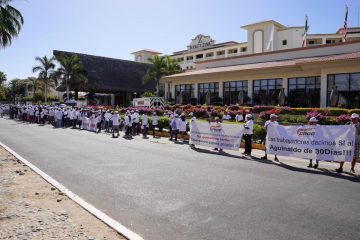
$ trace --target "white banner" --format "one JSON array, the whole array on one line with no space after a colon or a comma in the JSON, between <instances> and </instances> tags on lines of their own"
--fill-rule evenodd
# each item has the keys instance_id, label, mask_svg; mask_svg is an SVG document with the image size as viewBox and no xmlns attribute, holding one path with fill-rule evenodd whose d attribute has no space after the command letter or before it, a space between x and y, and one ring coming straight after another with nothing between
<instances>
[{"instance_id":1,"label":"white banner","mask_svg":"<svg viewBox=\"0 0 360 240\"><path fill-rule=\"evenodd\" d=\"M334 126L324 126L316 125L312 126L308 125L302 126L292 126L270 125L267 131L267 140L266 144L267 152L271 154L317 160L334 161L352 161L354 153L355 135L354 127L350 125Z\"/></svg>"},{"instance_id":2,"label":"white banner","mask_svg":"<svg viewBox=\"0 0 360 240\"><path fill-rule=\"evenodd\" d=\"M200 122L194 121L191 126L190 137L190 143L195 145L199 145L217 148L233 150L239 150L242 136L243 129L243 125L237 124L226 124L211 122L212 123L204 122Z\"/></svg>"}]
</instances>

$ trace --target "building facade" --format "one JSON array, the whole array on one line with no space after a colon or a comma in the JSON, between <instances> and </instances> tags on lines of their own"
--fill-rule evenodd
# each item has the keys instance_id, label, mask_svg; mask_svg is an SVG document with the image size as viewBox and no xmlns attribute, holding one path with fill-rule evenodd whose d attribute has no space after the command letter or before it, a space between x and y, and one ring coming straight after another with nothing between
<instances>
[{"instance_id":1,"label":"building facade","mask_svg":"<svg viewBox=\"0 0 360 240\"><path fill-rule=\"evenodd\" d=\"M244 95L245 103L251 105L277 105L279 93L283 90L287 99L287 105L295 107L324 107L329 106L329 96L332 89L337 89L339 96L338 107L360 108L360 28L349 28L347 43L343 39L342 28L333 34L308 34L306 47L302 48L303 32L304 27L287 27L275 21L265 21L241 27L247 31L247 43L229 42L216 44L209 36L199 35L195 37L184 51L175 52L171 57L177 59L185 72L162 78L161 82L165 85L165 95L169 99L174 99L178 104L180 99L183 104L190 103L205 104L206 96L210 94L212 103L233 104L238 103L240 90Z\"/></svg>"}]
</instances>

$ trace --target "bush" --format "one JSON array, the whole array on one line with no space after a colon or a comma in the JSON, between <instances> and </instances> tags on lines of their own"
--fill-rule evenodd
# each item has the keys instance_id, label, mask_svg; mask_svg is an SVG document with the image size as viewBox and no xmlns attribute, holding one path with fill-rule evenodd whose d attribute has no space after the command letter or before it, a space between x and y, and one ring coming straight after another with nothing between
<instances>
[{"instance_id":1,"label":"bush","mask_svg":"<svg viewBox=\"0 0 360 240\"><path fill-rule=\"evenodd\" d=\"M308 120L313 117L315 117L320 123L324 123L326 120L326 114L328 113L323 113L319 112L315 109L316 110L313 110L307 113L306 115L306 119Z\"/></svg>"},{"instance_id":2,"label":"bush","mask_svg":"<svg viewBox=\"0 0 360 240\"><path fill-rule=\"evenodd\" d=\"M355 113L360 114L360 109L352 109L347 112L350 114L351 114Z\"/></svg>"},{"instance_id":3,"label":"bush","mask_svg":"<svg viewBox=\"0 0 360 240\"><path fill-rule=\"evenodd\" d=\"M156 94L152 92L145 92L145 93L141 95L141 98L150 97L156 97Z\"/></svg>"},{"instance_id":4,"label":"bush","mask_svg":"<svg viewBox=\"0 0 360 240\"><path fill-rule=\"evenodd\" d=\"M163 117L159 117L159 121L158 128L159 126L159 131L163 131L164 128L169 128L170 122L169 118Z\"/></svg>"},{"instance_id":5,"label":"bush","mask_svg":"<svg viewBox=\"0 0 360 240\"><path fill-rule=\"evenodd\" d=\"M348 114L349 110L348 109L338 108L327 108L329 109L325 109L328 111L329 115L334 116L339 116L344 114Z\"/></svg>"},{"instance_id":6,"label":"bush","mask_svg":"<svg viewBox=\"0 0 360 240\"><path fill-rule=\"evenodd\" d=\"M259 140L260 140L262 144L265 140L266 136L266 130L263 126L255 124L253 129L254 135L254 141Z\"/></svg>"},{"instance_id":7,"label":"bush","mask_svg":"<svg viewBox=\"0 0 360 240\"><path fill-rule=\"evenodd\" d=\"M351 121L351 116L347 114L343 114L337 117L336 118L336 122L339 124L345 124Z\"/></svg>"}]
</instances>

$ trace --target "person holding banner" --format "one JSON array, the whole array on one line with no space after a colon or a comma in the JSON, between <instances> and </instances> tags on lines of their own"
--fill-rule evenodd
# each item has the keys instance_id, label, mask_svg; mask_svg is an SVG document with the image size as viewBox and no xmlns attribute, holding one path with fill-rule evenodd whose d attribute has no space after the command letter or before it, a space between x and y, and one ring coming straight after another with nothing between
<instances>
[{"instance_id":1,"label":"person holding banner","mask_svg":"<svg viewBox=\"0 0 360 240\"><path fill-rule=\"evenodd\" d=\"M264 125L264 126L266 130L267 131L270 125L271 128L271 125L278 125L277 118L278 120L278 116L274 114L271 114L270 116L270 120L267 120ZM267 160L267 149L265 149L265 155L260 159ZM277 156L276 154L274 159L275 161L279 161L277 157ZM265 146L266 144L266 143L265 141ZM266 141L266 139L264 140Z\"/></svg>"},{"instance_id":2,"label":"person holding banner","mask_svg":"<svg viewBox=\"0 0 360 240\"><path fill-rule=\"evenodd\" d=\"M308 125L319 125L317 124L318 122L318 120L314 117L311 117L309 120ZM308 160L310 161L308 167L309 168L314 167L312 168L317 169L319 164L319 160L316 160L316 164L315 165L311 164L313 163L312 159Z\"/></svg>"},{"instance_id":3,"label":"person holding banner","mask_svg":"<svg viewBox=\"0 0 360 240\"><path fill-rule=\"evenodd\" d=\"M252 144L253 128L254 124L253 121L253 117L251 114L247 114L245 118L246 124L245 122L244 128L243 137L245 141L245 150L243 153L243 155L247 156L251 156L252 148Z\"/></svg>"},{"instance_id":4,"label":"person holding banner","mask_svg":"<svg viewBox=\"0 0 360 240\"><path fill-rule=\"evenodd\" d=\"M220 123L224 120L220 120L219 117L215 117L215 121L213 122L218 123ZM221 148L214 148L213 150L221 152L223 152L223 149Z\"/></svg>"},{"instance_id":5,"label":"person holding banner","mask_svg":"<svg viewBox=\"0 0 360 240\"><path fill-rule=\"evenodd\" d=\"M355 142L354 155L353 160L351 164L351 170L349 170L353 173L355 173L355 166L356 162L360 157L360 128L359 115L355 113L354 112L351 116L351 120L350 124L354 126L355 134ZM335 170L339 173L343 172L343 169L344 161L342 162L340 162L340 167Z\"/></svg>"}]
</instances>

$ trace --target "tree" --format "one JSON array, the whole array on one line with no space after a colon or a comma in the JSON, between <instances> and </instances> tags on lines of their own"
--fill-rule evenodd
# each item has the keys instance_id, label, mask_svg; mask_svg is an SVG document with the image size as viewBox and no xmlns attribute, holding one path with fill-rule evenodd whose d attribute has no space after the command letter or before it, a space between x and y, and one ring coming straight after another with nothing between
<instances>
[{"instance_id":1,"label":"tree","mask_svg":"<svg viewBox=\"0 0 360 240\"><path fill-rule=\"evenodd\" d=\"M7 79L6 74L5 73L0 71L0 88L3 84L4 83L5 83Z\"/></svg>"},{"instance_id":2,"label":"tree","mask_svg":"<svg viewBox=\"0 0 360 240\"><path fill-rule=\"evenodd\" d=\"M66 86L66 97L68 101L70 98L70 88L71 86L74 90L75 88L75 97L77 100L77 94L81 85L82 84L87 82L87 79L85 75L86 74L80 59L76 54L74 54L70 56L63 54L60 55L56 57L61 66L58 69L56 75L62 80L62 84Z\"/></svg>"},{"instance_id":3,"label":"tree","mask_svg":"<svg viewBox=\"0 0 360 240\"><path fill-rule=\"evenodd\" d=\"M40 65L33 67L32 71L35 73L35 72L39 72L38 78L44 83L45 87L44 86L45 94L44 92L45 98L45 103L47 103L48 93L48 87L53 84L57 85L57 80L55 76L55 70L54 72L55 66L55 62L54 64L55 59L54 57L48 58L45 55L43 58L37 57L34 59L40 63ZM35 93L34 91L34 95L35 97Z\"/></svg>"},{"instance_id":4,"label":"tree","mask_svg":"<svg viewBox=\"0 0 360 240\"><path fill-rule=\"evenodd\" d=\"M23 17L19 11L10 5L8 4L13 1L11 0L0 0L0 47L4 48L12 43L12 39L18 36L19 33L23 24L24 24L24 20Z\"/></svg>"},{"instance_id":5,"label":"tree","mask_svg":"<svg viewBox=\"0 0 360 240\"><path fill-rule=\"evenodd\" d=\"M28 79L30 82L31 86L33 90L33 97L35 97L36 93L36 91L40 86L41 85L38 78L33 77L29 77Z\"/></svg>"},{"instance_id":6,"label":"tree","mask_svg":"<svg viewBox=\"0 0 360 240\"><path fill-rule=\"evenodd\" d=\"M170 75L177 73L181 71L181 66L180 68L179 62L174 59L172 59L168 56L157 56L157 55L152 58L147 59L152 65L150 69L148 71L144 79L145 83L151 80L155 79L156 83L156 93L158 97L159 95L159 88L160 82L159 82L162 77Z\"/></svg>"},{"instance_id":7,"label":"tree","mask_svg":"<svg viewBox=\"0 0 360 240\"><path fill-rule=\"evenodd\" d=\"M8 89L8 91L11 97L12 102L15 102L16 100L16 96L18 95L22 95L22 97L25 93L25 84L19 79L15 79L11 80L7 87Z\"/></svg>"}]
</instances>

